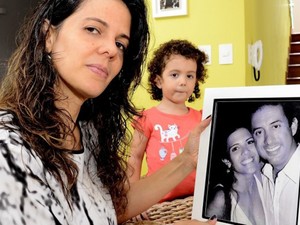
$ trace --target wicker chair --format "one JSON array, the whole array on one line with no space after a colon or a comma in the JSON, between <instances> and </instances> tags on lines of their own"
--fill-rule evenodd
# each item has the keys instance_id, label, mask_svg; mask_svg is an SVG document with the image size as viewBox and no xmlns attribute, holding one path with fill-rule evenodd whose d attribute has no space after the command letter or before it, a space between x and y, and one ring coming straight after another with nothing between
<instances>
[{"instance_id":1,"label":"wicker chair","mask_svg":"<svg viewBox=\"0 0 300 225\"><path fill-rule=\"evenodd\" d=\"M125 223L127 225L160 225L171 224L179 220L186 220L191 219L192 210L193 202L193 196L190 196L183 199L176 199L172 201L160 203L156 204L147 210L146 213L149 219L150 220L144 220L142 219L139 221L130 220Z\"/></svg>"}]
</instances>

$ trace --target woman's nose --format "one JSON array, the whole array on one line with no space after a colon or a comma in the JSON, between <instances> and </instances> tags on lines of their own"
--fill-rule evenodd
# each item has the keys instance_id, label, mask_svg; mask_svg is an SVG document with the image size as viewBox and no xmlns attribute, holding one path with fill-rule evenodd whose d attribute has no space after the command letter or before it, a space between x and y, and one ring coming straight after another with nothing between
<instances>
[{"instance_id":1,"label":"woman's nose","mask_svg":"<svg viewBox=\"0 0 300 225\"><path fill-rule=\"evenodd\" d=\"M247 154L251 151L250 150L248 146L244 146L243 149L242 154L245 155L243 154Z\"/></svg>"},{"instance_id":2,"label":"woman's nose","mask_svg":"<svg viewBox=\"0 0 300 225\"><path fill-rule=\"evenodd\" d=\"M103 46L101 48L100 46L99 52L101 52L103 54L107 54L107 55L110 59L115 57L114 56L117 54L118 50L118 48L115 42L116 41L107 41L101 45Z\"/></svg>"}]
</instances>

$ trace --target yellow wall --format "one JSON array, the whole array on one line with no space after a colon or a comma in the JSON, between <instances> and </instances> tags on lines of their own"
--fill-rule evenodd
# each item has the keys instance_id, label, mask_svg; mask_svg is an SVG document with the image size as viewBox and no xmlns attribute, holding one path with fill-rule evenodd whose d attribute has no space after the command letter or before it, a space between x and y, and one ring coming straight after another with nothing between
<instances>
[{"instance_id":1,"label":"yellow wall","mask_svg":"<svg viewBox=\"0 0 300 225\"><path fill-rule=\"evenodd\" d=\"M160 44L171 39L188 39L196 45L211 45L212 53L212 64L207 66L209 76L205 83L201 88L202 92L207 87L243 86L285 84L285 73L287 65L287 60L290 31L290 22L289 15L288 0L188 0L188 15L183 16L152 18L152 0L146 0L149 8L149 19L151 31L151 40L149 52L149 57L151 57L154 49ZM253 77L252 67L248 63L248 45L260 39L263 41L263 62L261 70L261 80L256 82ZM148 108L157 104L157 102L152 100L146 90L148 73L145 69L142 85L138 88L133 97L133 101L138 108ZM230 42L233 46L233 64L223 65L219 65L219 56L218 52L219 44L226 44ZM202 108L203 98L203 94L202 97L189 105L197 109ZM144 164L143 170L145 173L146 168Z\"/></svg>"},{"instance_id":2,"label":"yellow wall","mask_svg":"<svg viewBox=\"0 0 300 225\"><path fill-rule=\"evenodd\" d=\"M288 0L245 0L245 18L246 47L254 42L258 40L262 40L263 46L263 61L261 69L261 79L257 83L253 78L253 73L252 68L248 63L248 59L246 62L246 86L261 85L277 85L285 84L285 78L287 67L289 40L291 30Z\"/></svg>"},{"instance_id":3,"label":"yellow wall","mask_svg":"<svg viewBox=\"0 0 300 225\"><path fill-rule=\"evenodd\" d=\"M245 24L244 17L244 2L240 0L231 0L227 1L221 0L188 0L188 15L172 17L152 18L152 0L147 0L149 8L149 20L151 28L151 40L149 56L150 58L154 49L160 44L171 39L188 39L196 45L211 45L212 51L212 64L207 66L209 77L202 88L202 91L205 87L234 86L241 86L245 85L245 39L244 28ZM145 70L143 85L137 90L133 100L138 107L143 107L147 108L157 104L157 102L151 100L145 89L148 74ZM219 65L218 60L218 52L219 44L233 43L233 64L229 65ZM197 109L202 108L202 97L190 105Z\"/></svg>"},{"instance_id":4,"label":"yellow wall","mask_svg":"<svg viewBox=\"0 0 300 225\"><path fill-rule=\"evenodd\" d=\"M272 85L285 84L285 76L287 65L288 51L290 31L290 18L288 4L288 0L191 0L187 0L188 4L188 15L183 16L152 18L152 0L146 0L149 8L149 19L151 31L151 40L149 52L151 58L153 50L160 44L171 39L176 39L178 38L187 39L197 45L211 45L212 51L212 64L207 66L209 77L206 82L202 87L202 91L207 87L242 86L265 85ZM258 40L262 40L263 44L263 61L261 69L261 78L258 82L254 80L252 68L248 61L248 44L252 44ZM138 108L148 108L157 104L157 102L151 100L146 90L148 73L145 71L142 85L138 89L132 99ZM225 65L220 65L218 61L219 56L218 52L219 44L233 43L233 64ZM203 96L190 105L197 109L202 108Z\"/></svg>"}]
</instances>

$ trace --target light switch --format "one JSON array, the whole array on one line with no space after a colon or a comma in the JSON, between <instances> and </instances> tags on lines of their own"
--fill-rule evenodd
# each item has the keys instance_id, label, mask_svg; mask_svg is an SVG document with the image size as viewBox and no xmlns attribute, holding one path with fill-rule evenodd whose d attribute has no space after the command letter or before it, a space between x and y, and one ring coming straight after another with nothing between
<instances>
[{"instance_id":1,"label":"light switch","mask_svg":"<svg viewBox=\"0 0 300 225\"><path fill-rule=\"evenodd\" d=\"M233 62L233 49L232 44L220 44L219 47L219 64L232 64Z\"/></svg>"},{"instance_id":2,"label":"light switch","mask_svg":"<svg viewBox=\"0 0 300 225\"><path fill-rule=\"evenodd\" d=\"M211 63L211 45L200 45L198 46L199 50L203 51L207 56L208 60L207 58L207 63L205 64L210 65Z\"/></svg>"}]
</instances>

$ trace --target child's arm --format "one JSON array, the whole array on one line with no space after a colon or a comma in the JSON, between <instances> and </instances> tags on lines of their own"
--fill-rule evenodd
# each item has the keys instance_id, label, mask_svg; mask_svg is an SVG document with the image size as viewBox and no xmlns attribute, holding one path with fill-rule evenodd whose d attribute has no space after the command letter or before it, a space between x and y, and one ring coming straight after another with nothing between
<instances>
[{"instance_id":1,"label":"child's arm","mask_svg":"<svg viewBox=\"0 0 300 225\"><path fill-rule=\"evenodd\" d=\"M133 138L130 149L130 156L128 162L128 172L127 172L129 179L130 183L134 182L140 179L141 175L142 163L148 140L148 138L142 133L137 130L135 130L133 134Z\"/></svg>"}]
</instances>

